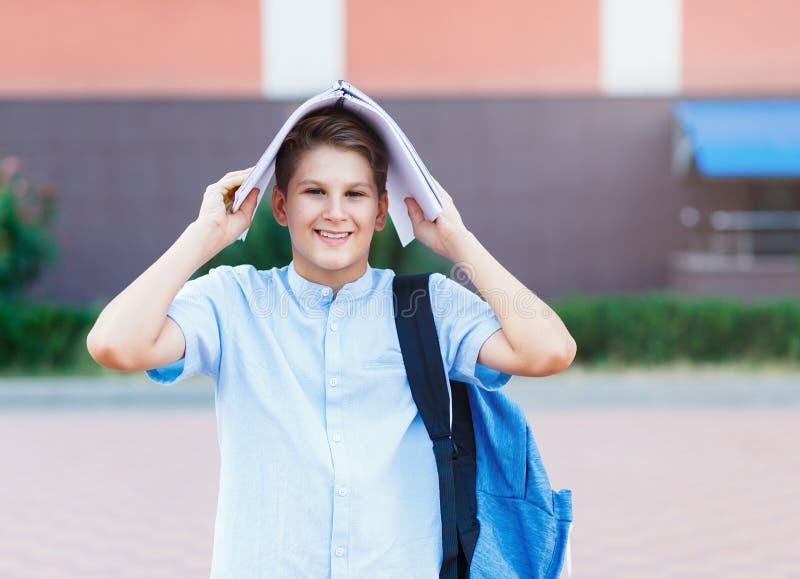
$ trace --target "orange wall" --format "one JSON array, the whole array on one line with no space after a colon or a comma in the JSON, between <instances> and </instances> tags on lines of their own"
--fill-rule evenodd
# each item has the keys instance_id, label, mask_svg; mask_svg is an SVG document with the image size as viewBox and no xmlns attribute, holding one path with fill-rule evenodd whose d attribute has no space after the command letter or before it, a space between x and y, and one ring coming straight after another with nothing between
<instances>
[{"instance_id":1,"label":"orange wall","mask_svg":"<svg viewBox=\"0 0 800 579\"><path fill-rule=\"evenodd\" d=\"M92 0L40 0L28 1L0 0L0 12L4 25L2 29L3 53L0 59L0 91L6 95L50 95L54 96L179 94L260 95L260 47L259 0L226 0L224 4L214 0L160 0L114 1ZM12 47L9 55L5 47Z\"/></svg>"},{"instance_id":2,"label":"orange wall","mask_svg":"<svg viewBox=\"0 0 800 579\"><path fill-rule=\"evenodd\" d=\"M0 61L0 96L258 96L262 94L259 0L0 0L4 47ZM404 2L346 0L346 67L343 77L375 95L466 95L566 93L600 94L600 0L497 0L492 3L469 0L408 0ZM682 80L684 93L796 94L800 89L800 35L795 29L800 17L799 0L683 0Z\"/></svg>"},{"instance_id":3,"label":"orange wall","mask_svg":"<svg viewBox=\"0 0 800 579\"><path fill-rule=\"evenodd\" d=\"M683 67L683 91L689 93L701 92L786 93L800 91L800 4L795 0L684 0Z\"/></svg>"},{"instance_id":4,"label":"orange wall","mask_svg":"<svg viewBox=\"0 0 800 579\"><path fill-rule=\"evenodd\" d=\"M546 0L497 0L490 2L471 0L406 0L402 2L387 2L371 0L347 0L347 79L367 92L400 94L415 93L483 94L563 91L594 92L599 91L599 0L571 0L565 3Z\"/></svg>"}]
</instances>

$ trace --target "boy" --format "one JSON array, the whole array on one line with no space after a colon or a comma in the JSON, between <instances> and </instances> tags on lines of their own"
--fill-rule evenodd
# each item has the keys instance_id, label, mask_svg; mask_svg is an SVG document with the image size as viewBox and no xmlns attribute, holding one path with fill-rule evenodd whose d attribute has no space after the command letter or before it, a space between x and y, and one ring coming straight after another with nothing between
<instances>
[{"instance_id":1,"label":"boy","mask_svg":"<svg viewBox=\"0 0 800 579\"><path fill-rule=\"evenodd\" d=\"M231 197L250 170L231 172L206 190L199 215L162 257L105 307L87 339L87 347L97 363L122 371L144 371L156 382L170 384L200 372L215 380L221 471L211 576L221 579L273 577L438 578L442 555L437 472L429 438L409 391L392 312L392 271L371 268L367 261L373 233L384 228L388 211L386 149L377 134L358 117L344 110L325 109L308 115L289 132L277 156L272 205L274 218L290 231L293 259L289 265L262 272L248 265L213 268L208 275L186 282L190 275L249 227L255 209L257 189L252 190L238 212L228 213ZM489 303L439 273L431 275L429 289L445 367L450 378L472 382L484 388L501 388L513 375L544 376L564 370L575 356L576 345L561 320L506 270L482 246L464 225L450 196L442 189L443 211L434 222L427 222L413 198L405 199L417 240L463 267Z\"/></svg>"}]
</instances>

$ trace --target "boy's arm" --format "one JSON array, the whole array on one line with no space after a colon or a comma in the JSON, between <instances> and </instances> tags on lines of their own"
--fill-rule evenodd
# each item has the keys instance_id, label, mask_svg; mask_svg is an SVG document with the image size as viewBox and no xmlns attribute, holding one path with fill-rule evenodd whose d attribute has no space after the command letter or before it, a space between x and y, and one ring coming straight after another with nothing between
<instances>
[{"instance_id":1,"label":"boy's arm","mask_svg":"<svg viewBox=\"0 0 800 579\"><path fill-rule=\"evenodd\" d=\"M577 351L577 345L562 321L554 311L507 270L488 252L471 232L465 231L450 242L448 256L475 286L494 311L502 327L485 341L479 352L477 363L510 374L524 376L547 376L564 370L572 363Z\"/></svg>"},{"instance_id":2,"label":"boy's arm","mask_svg":"<svg viewBox=\"0 0 800 579\"><path fill-rule=\"evenodd\" d=\"M478 354L478 363L498 371L521 376L547 376L564 370L572 363L577 351L577 344L561 320L551 308L502 266L464 225L449 194L439 185L443 200L444 209L434 222L427 221L420 207L413 198L405 198L415 236L429 248L454 262L475 286L494 311L502 327L485 341Z\"/></svg>"},{"instance_id":3,"label":"boy's arm","mask_svg":"<svg viewBox=\"0 0 800 579\"><path fill-rule=\"evenodd\" d=\"M122 371L141 371L159 367L178 361L184 356L185 338L179 326L167 316L167 311L181 288L194 272L225 247L234 241L250 225L256 204L258 189L253 189L237 213L230 213L230 200L251 169L229 173L206 189L198 218L188 226L175 243L152 265L109 303L102 311L87 337L87 349L94 360L103 366Z\"/></svg>"}]
</instances>

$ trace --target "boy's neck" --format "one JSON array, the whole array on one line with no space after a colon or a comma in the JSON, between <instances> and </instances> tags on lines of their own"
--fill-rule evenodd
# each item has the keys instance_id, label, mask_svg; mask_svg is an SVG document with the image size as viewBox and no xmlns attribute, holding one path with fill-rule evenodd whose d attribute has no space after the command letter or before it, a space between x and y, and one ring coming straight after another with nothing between
<instances>
[{"instance_id":1,"label":"boy's neck","mask_svg":"<svg viewBox=\"0 0 800 579\"><path fill-rule=\"evenodd\" d=\"M338 270L326 270L316 267L301 260L294 259L294 268L298 275L311 282L332 288L334 299L341 287L349 283L355 281L365 274L368 265L366 261Z\"/></svg>"}]
</instances>

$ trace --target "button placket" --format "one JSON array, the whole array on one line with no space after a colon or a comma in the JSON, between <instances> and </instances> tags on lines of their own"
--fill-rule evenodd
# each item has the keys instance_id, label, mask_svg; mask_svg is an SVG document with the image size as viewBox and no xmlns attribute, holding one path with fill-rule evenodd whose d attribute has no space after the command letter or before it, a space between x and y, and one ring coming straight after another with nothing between
<instances>
[{"instance_id":1,"label":"button placket","mask_svg":"<svg viewBox=\"0 0 800 579\"><path fill-rule=\"evenodd\" d=\"M343 391L346 386L342 379L342 347L341 324L337 317L337 308L332 307L326 320L325 343L325 409L331 455L333 466L333 507L331 545L332 546L331 579L347 577L347 548L349 537L349 527L350 505L349 490L346 483L350 480L351 474L348 453L348 449L344 447L345 439L344 422L345 410L344 406L346 398Z\"/></svg>"}]
</instances>

